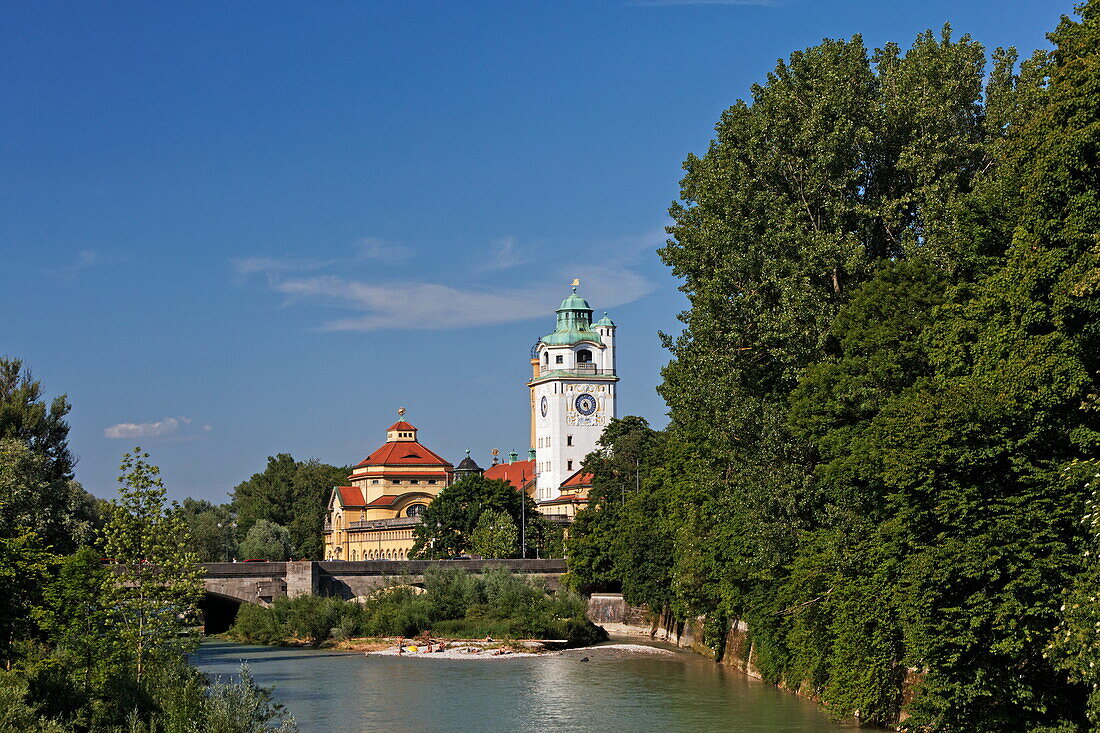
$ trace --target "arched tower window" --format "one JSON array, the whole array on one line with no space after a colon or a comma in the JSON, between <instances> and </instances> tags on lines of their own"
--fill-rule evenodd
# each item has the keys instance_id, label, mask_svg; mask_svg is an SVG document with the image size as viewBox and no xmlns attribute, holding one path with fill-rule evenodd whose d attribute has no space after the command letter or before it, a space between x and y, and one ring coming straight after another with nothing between
<instances>
[{"instance_id":1,"label":"arched tower window","mask_svg":"<svg viewBox=\"0 0 1100 733\"><path fill-rule=\"evenodd\" d=\"M577 351L577 363L590 363L592 360L592 352L587 349L582 349Z\"/></svg>"},{"instance_id":2,"label":"arched tower window","mask_svg":"<svg viewBox=\"0 0 1100 733\"><path fill-rule=\"evenodd\" d=\"M425 505L421 504L413 504L408 506L405 512L406 516L411 517L415 517L422 516L425 509Z\"/></svg>"}]
</instances>

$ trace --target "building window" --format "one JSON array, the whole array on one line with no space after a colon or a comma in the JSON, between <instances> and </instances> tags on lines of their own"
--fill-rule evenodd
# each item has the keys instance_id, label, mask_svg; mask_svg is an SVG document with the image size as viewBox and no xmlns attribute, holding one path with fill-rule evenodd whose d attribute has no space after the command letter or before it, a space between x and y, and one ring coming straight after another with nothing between
<instances>
[{"instance_id":1,"label":"building window","mask_svg":"<svg viewBox=\"0 0 1100 733\"><path fill-rule=\"evenodd\" d=\"M567 470L573 471L573 461L568 459L567 464Z\"/></svg>"},{"instance_id":2,"label":"building window","mask_svg":"<svg viewBox=\"0 0 1100 733\"><path fill-rule=\"evenodd\" d=\"M573 444L573 436L569 435L567 435L567 440L566 445L568 446L572 446Z\"/></svg>"},{"instance_id":3,"label":"building window","mask_svg":"<svg viewBox=\"0 0 1100 733\"><path fill-rule=\"evenodd\" d=\"M544 352L544 363L549 363L549 354L548 352Z\"/></svg>"},{"instance_id":4,"label":"building window","mask_svg":"<svg viewBox=\"0 0 1100 733\"><path fill-rule=\"evenodd\" d=\"M393 483L395 485L400 485L402 481L398 480L393 480L392 484Z\"/></svg>"},{"instance_id":5,"label":"building window","mask_svg":"<svg viewBox=\"0 0 1100 733\"><path fill-rule=\"evenodd\" d=\"M413 504L408 506L405 513L409 517L417 517L422 516L425 509L425 505L421 504Z\"/></svg>"},{"instance_id":6,"label":"building window","mask_svg":"<svg viewBox=\"0 0 1100 733\"><path fill-rule=\"evenodd\" d=\"M377 479L373 479L372 482L372 484L378 484L379 482L379 480Z\"/></svg>"},{"instance_id":7,"label":"building window","mask_svg":"<svg viewBox=\"0 0 1100 733\"><path fill-rule=\"evenodd\" d=\"M558 364L562 364L564 360L564 359L563 355L559 355L555 356L555 363Z\"/></svg>"},{"instance_id":8,"label":"building window","mask_svg":"<svg viewBox=\"0 0 1100 733\"><path fill-rule=\"evenodd\" d=\"M428 480L428 484L433 485L437 483L437 480Z\"/></svg>"},{"instance_id":9,"label":"building window","mask_svg":"<svg viewBox=\"0 0 1100 733\"><path fill-rule=\"evenodd\" d=\"M592 352L586 349L582 349L577 352L576 357L578 363L590 363L592 360Z\"/></svg>"},{"instance_id":10,"label":"building window","mask_svg":"<svg viewBox=\"0 0 1100 733\"><path fill-rule=\"evenodd\" d=\"M410 480L410 484L416 485L419 484L419 480Z\"/></svg>"}]
</instances>

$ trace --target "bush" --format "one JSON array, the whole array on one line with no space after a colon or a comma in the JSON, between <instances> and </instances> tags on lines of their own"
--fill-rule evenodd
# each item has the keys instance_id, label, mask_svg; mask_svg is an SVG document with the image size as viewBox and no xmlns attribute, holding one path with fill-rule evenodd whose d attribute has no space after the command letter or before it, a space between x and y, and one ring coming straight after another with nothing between
<instances>
[{"instance_id":1,"label":"bush","mask_svg":"<svg viewBox=\"0 0 1100 733\"><path fill-rule=\"evenodd\" d=\"M242 604L239 610L234 624L228 633L234 639L248 643L269 644L267 645L283 643L287 637L285 630L272 609L250 604Z\"/></svg>"},{"instance_id":2,"label":"bush","mask_svg":"<svg viewBox=\"0 0 1100 733\"><path fill-rule=\"evenodd\" d=\"M307 596L277 599L271 608L243 605L229 636L242 641L267 644L283 643L292 638L304 639L316 647L328 639L346 639L358 636L416 636L426 631L452 638L545 638L568 639L573 646L603 640L602 631L585 620L586 601L579 595L564 589L549 595L544 585L501 568L490 570L480 577L450 565L432 566L425 574L426 593L418 594L408 585L387 586L361 602Z\"/></svg>"}]
</instances>

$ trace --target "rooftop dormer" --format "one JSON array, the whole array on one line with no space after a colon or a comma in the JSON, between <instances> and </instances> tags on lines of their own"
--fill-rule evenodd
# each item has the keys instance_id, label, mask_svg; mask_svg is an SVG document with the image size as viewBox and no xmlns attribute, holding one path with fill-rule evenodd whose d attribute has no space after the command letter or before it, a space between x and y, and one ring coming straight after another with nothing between
<instances>
[{"instance_id":1,"label":"rooftop dormer","mask_svg":"<svg viewBox=\"0 0 1100 733\"><path fill-rule=\"evenodd\" d=\"M387 433L387 442L417 442L417 429L409 423L404 421L399 421L388 428Z\"/></svg>"}]
</instances>

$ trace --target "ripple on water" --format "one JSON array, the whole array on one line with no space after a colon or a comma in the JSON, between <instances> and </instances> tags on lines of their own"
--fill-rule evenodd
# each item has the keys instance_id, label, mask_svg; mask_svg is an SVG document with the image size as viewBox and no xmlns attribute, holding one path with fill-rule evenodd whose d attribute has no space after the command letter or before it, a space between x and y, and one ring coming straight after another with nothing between
<instances>
[{"instance_id":1,"label":"ripple on water","mask_svg":"<svg viewBox=\"0 0 1100 733\"><path fill-rule=\"evenodd\" d=\"M533 730L622 732L652 730L778 733L833 731L840 729L811 703L690 654L634 654L595 648L584 656L574 652L557 656L480 662L471 660L421 660L318 650L260 647L207 640L193 658L197 666L213 675L234 675L241 661L247 662L259 683L276 686L275 699L293 712L303 733L365 733L369 731L506 731Z\"/></svg>"}]
</instances>

